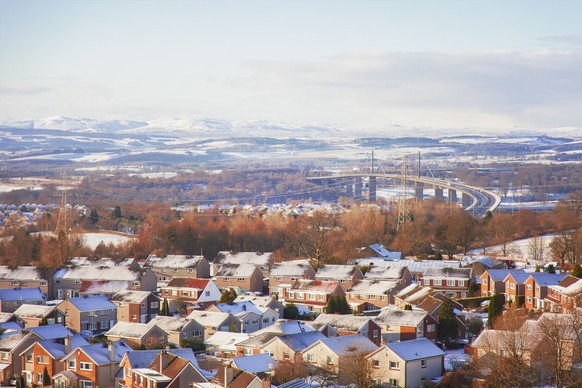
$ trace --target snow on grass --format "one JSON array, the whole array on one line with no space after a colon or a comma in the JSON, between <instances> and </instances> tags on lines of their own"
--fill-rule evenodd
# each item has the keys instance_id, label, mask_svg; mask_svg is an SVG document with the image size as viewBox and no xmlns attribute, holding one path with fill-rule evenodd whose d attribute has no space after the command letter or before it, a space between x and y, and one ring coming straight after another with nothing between
<instances>
[{"instance_id":1,"label":"snow on grass","mask_svg":"<svg viewBox=\"0 0 582 388\"><path fill-rule=\"evenodd\" d=\"M93 250L102 242L106 245L112 244L115 245L119 245L137 239L133 236L125 235L117 233L85 233L81 235L86 246Z\"/></svg>"},{"instance_id":2,"label":"snow on grass","mask_svg":"<svg viewBox=\"0 0 582 388\"><path fill-rule=\"evenodd\" d=\"M546 253L546 260L549 260L549 245L555 235L551 234L542 236L523 239L513 241L507 244L508 249L508 253L506 257L503 257L502 245L498 245L485 248L485 254L496 256L500 258L505 258L512 260L519 261L529 260L530 255L529 250L533 240L536 239L541 239ZM469 251L469 254L483 254L483 249L476 249Z\"/></svg>"}]
</instances>

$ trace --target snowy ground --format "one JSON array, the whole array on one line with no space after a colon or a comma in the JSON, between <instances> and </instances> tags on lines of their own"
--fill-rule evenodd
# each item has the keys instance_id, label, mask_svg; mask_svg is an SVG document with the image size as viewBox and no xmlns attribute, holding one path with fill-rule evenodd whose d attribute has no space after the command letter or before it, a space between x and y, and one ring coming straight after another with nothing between
<instances>
[{"instance_id":1,"label":"snowy ground","mask_svg":"<svg viewBox=\"0 0 582 388\"><path fill-rule=\"evenodd\" d=\"M516 240L508 244L508 253L505 258L517 261L526 261L530 258L529 248L535 238L528 238L526 239ZM493 255L503 259L501 245L493 246L485 248L485 255ZM546 260L549 260L549 245L555 235L549 234L536 238L541 238L546 254ZM483 249L475 249L468 252L471 255L483 255Z\"/></svg>"},{"instance_id":2,"label":"snowy ground","mask_svg":"<svg viewBox=\"0 0 582 388\"><path fill-rule=\"evenodd\" d=\"M470 356L464 352L464 348L448 350L444 351L446 353L444 362L445 370L450 371L457 369L462 365L470 361Z\"/></svg>"},{"instance_id":3,"label":"snowy ground","mask_svg":"<svg viewBox=\"0 0 582 388\"><path fill-rule=\"evenodd\" d=\"M134 236L125 235L117 233L85 233L82 235L85 245L93 250L102 242L107 245L111 244L115 245L119 245L135 239Z\"/></svg>"}]
</instances>

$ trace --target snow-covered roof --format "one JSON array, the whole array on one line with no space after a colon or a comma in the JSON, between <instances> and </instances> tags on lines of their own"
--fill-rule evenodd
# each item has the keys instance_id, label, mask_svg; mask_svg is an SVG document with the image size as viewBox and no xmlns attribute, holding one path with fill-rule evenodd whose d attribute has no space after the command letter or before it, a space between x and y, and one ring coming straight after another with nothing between
<instances>
[{"instance_id":1,"label":"snow-covered roof","mask_svg":"<svg viewBox=\"0 0 582 388\"><path fill-rule=\"evenodd\" d=\"M407 361L442 356L444 357L446 353L441 349L429 340L425 338L389 343L384 345L398 355L402 360Z\"/></svg>"},{"instance_id":2,"label":"snow-covered roof","mask_svg":"<svg viewBox=\"0 0 582 388\"><path fill-rule=\"evenodd\" d=\"M339 283L336 281L327 281L315 280L301 279L293 283L292 290L297 291L308 291L316 293L322 293L327 294L332 292L338 287Z\"/></svg>"},{"instance_id":3,"label":"snow-covered roof","mask_svg":"<svg viewBox=\"0 0 582 388\"><path fill-rule=\"evenodd\" d=\"M379 347L376 345L365 336L357 334L355 335L350 335L326 338L321 339L309 347L317 346L318 343L323 344L336 354L340 356L357 353L368 353L377 349Z\"/></svg>"},{"instance_id":4,"label":"snow-covered roof","mask_svg":"<svg viewBox=\"0 0 582 388\"><path fill-rule=\"evenodd\" d=\"M187 319L191 319L195 320L199 323L205 327L209 327L218 328L228 317L233 314L221 312L207 311L193 311L188 315Z\"/></svg>"},{"instance_id":5,"label":"snow-covered roof","mask_svg":"<svg viewBox=\"0 0 582 388\"><path fill-rule=\"evenodd\" d=\"M451 268L429 267L424 271L423 278L428 279L435 278L460 279L464 279L466 280L471 278L472 268Z\"/></svg>"},{"instance_id":6,"label":"snow-covered roof","mask_svg":"<svg viewBox=\"0 0 582 388\"><path fill-rule=\"evenodd\" d=\"M117 280L133 281L141 278L143 271L126 267L109 267L87 266L79 266L81 267L64 268L57 270L52 279L74 279L97 280L106 280L110 281Z\"/></svg>"},{"instance_id":7,"label":"snow-covered roof","mask_svg":"<svg viewBox=\"0 0 582 388\"><path fill-rule=\"evenodd\" d=\"M324 280L328 279L332 280L339 279L352 279L355 272L360 270L357 266L343 265L324 265L319 267L315 276L315 279Z\"/></svg>"},{"instance_id":8,"label":"snow-covered roof","mask_svg":"<svg viewBox=\"0 0 582 388\"><path fill-rule=\"evenodd\" d=\"M481 280L485 274L488 274L492 281L502 281L511 273L522 273L526 272L522 269L490 269L481 275Z\"/></svg>"},{"instance_id":9,"label":"snow-covered roof","mask_svg":"<svg viewBox=\"0 0 582 388\"><path fill-rule=\"evenodd\" d=\"M81 266L104 267L130 267L135 263L135 259L131 258L119 259L119 260L108 258L99 258L99 259L84 257L73 257L67 261L66 266Z\"/></svg>"},{"instance_id":10,"label":"snow-covered roof","mask_svg":"<svg viewBox=\"0 0 582 388\"><path fill-rule=\"evenodd\" d=\"M565 287L562 291L563 294L570 297L582 294L582 279L581 279L575 283L572 284L567 287Z\"/></svg>"},{"instance_id":11,"label":"snow-covered roof","mask_svg":"<svg viewBox=\"0 0 582 388\"><path fill-rule=\"evenodd\" d=\"M64 338L68 336L73 336L72 332L62 324L54 324L50 325L46 325L35 327L31 327L26 329L37 334L43 339L51 339Z\"/></svg>"},{"instance_id":12,"label":"snow-covered roof","mask_svg":"<svg viewBox=\"0 0 582 388\"><path fill-rule=\"evenodd\" d=\"M80 311L88 311L108 309L116 309L116 305L109 300L106 296L100 295L91 295L93 296L88 296L72 298L66 299Z\"/></svg>"},{"instance_id":13,"label":"snow-covered roof","mask_svg":"<svg viewBox=\"0 0 582 388\"><path fill-rule=\"evenodd\" d=\"M275 263L269 272L270 276L281 276L300 277L304 275L308 270L311 266L308 261L304 259L294 260Z\"/></svg>"},{"instance_id":14,"label":"snow-covered roof","mask_svg":"<svg viewBox=\"0 0 582 388\"><path fill-rule=\"evenodd\" d=\"M136 351L132 350L127 352L127 358L132 368L146 368L154 361L161 351L162 350L140 350ZM191 362L195 367L199 368L198 363L194 354L191 348L184 348L180 349L170 349L166 350L168 354L171 354L185 359ZM237 334L235 333L229 333L232 334Z\"/></svg>"},{"instance_id":15,"label":"snow-covered roof","mask_svg":"<svg viewBox=\"0 0 582 388\"><path fill-rule=\"evenodd\" d=\"M38 288L20 288L16 289L0 289L0 300L5 301L17 301L21 300L32 301L39 301L46 300L46 298L42 291Z\"/></svg>"},{"instance_id":16,"label":"snow-covered roof","mask_svg":"<svg viewBox=\"0 0 582 388\"><path fill-rule=\"evenodd\" d=\"M141 303L152 293L149 291L125 290L123 290L116 293L111 299L113 301L123 302L130 303Z\"/></svg>"},{"instance_id":17,"label":"snow-covered roof","mask_svg":"<svg viewBox=\"0 0 582 388\"><path fill-rule=\"evenodd\" d=\"M174 317L162 316L158 315L150 320L149 325L155 325L159 327L164 331L168 333L172 331L180 331L189 324L193 322L193 320L185 318ZM194 321L195 325L198 322Z\"/></svg>"},{"instance_id":18,"label":"snow-covered roof","mask_svg":"<svg viewBox=\"0 0 582 388\"><path fill-rule=\"evenodd\" d=\"M219 347L225 350L236 350L236 345L241 342L247 340L251 337L249 333L238 333L217 331L204 342L207 346L215 347ZM253 337L256 335L253 333Z\"/></svg>"},{"instance_id":19,"label":"snow-covered roof","mask_svg":"<svg viewBox=\"0 0 582 388\"><path fill-rule=\"evenodd\" d=\"M327 338L321 332L317 331L310 331L312 332L298 333L290 335L278 336L278 338L290 348L294 351L300 351L311 345L321 339Z\"/></svg>"},{"instance_id":20,"label":"snow-covered roof","mask_svg":"<svg viewBox=\"0 0 582 388\"><path fill-rule=\"evenodd\" d=\"M272 252L240 252L220 251L214 261L215 264L252 264L262 266L267 266L272 258Z\"/></svg>"},{"instance_id":21,"label":"snow-covered roof","mask_svg":"<svg viewBox=\"0 0 582 388\"><path fill-rule=\"evenodd\" d=\"M306 332L316 331L316 329L309 323L302 321L290 320L282 319L278 319L275 323L267 327L254 332L253 335L258 335L264 333L287 334L294 334Z\"/></svg>"},{"instance_id":22,"label":"snow-covered roof","mask_svg":"<svg viewBox=\"0 0 582 388\"><path fill-rule=\"evenodd\" d=\"M7 266L0 266L0 279L17 280L45 280L41 272L38 268L29 266L20 266L15 268L11 268Z\"/></svg>"},{"instance_id":23,"label":"snow-covered roof","mask_svg":"<svg viewBox=\"0 0 582 388\"><path fill-rule=\"evenodd\" d=\"M14 316L14 314L12 313L0 312L0 323L2 323L10 321Z\"/></svg>"},{"instance_id":24,"label":"snow-covered roof","mask_svg":"<svg viewBox=\"0 0 582 388\"><path fill-rule=\"evenodd\" d=\"M167 285L167 287L178 287L189 288L193 289L204 290L208 284L212 279L192 278L182 278L178 277L172 279Z\"/></svg>"},{"instance_id":25,"label":"snow-covered roof","mask_svg":"<svg viewBox=\"0 0 582 388\"><path fill-rule=\"evenodd\" d=\"M561 273L563 274L554 274L542 272L537 273L533 273L529 274L534 280L537 285L544 286L553 285L557 285L565 278L567 274Z\"/></svg>"},{"instance_id":26,"label":"snow-covered roof","mask_svg":"<svg viewBox=\"0 0 582 388\"><path fill-rule=\"evenodd\" d=\"M269 354L265 353L258 354L247 356L235 357L232 361L233 365L237 368L250 373L257 373L266 372L276 368L276 362Z\"/></svg>"},{"instance_id":27,"label":"snow-covered roof","mask_svg":"<svg viewBox=\"0 0 582 388\"><path fill-rule=\"evenodd\" d=\"M131 286L129 281L123 280L82 280L81 285L79 292L82 294L109 294L118 293L119 291L128 290Z\"/></svg>"},{"instance_id":28,"label":"snow-covered roof","mask_svg":"<svg viewBox=\"0 0 582 388\"><path fill-rule=\"evenodd\" d=\"M67 355L65 346L64 339L52 339L48 340L42 340L37 343L44 348L54 359L59 359ZM73 349L80 346L84 346L90 344L83 337L79 336L71 336L70 339L70 343L71 349Z\"/></svg>"},{"instance_id":29,"label":"snow-covered roof","mask_svg":"<svg viewBox=\"0 0 582 388\"><path fill-rule=\"evenodd\" d=\"M93 361L99 365L108 364L112 362L118 364L126 353L134 350L123 341L116 341L111 343L114 347L114 361L110 361L109 356L109 352L107 344L99 343L83 346L77 349L82 349ZM74 350L67 356L71 356L74 353L76 349L72 349Z\"/></svg>"},{"instance_id":30,"label":"snow-covered roof","mask_svg":"<svg viewBox=\"0 0 582 388\"><path fill-rule=\"evenodd\" d=\"M399 267L408 267L411 273L423 273L427 268L436 267L446 268L448 267L461 268L461 261L439 260L411 260L407 259L399 260L389 260L369 258L369 259L362 259L350 260L350 263L361 265L370 265L380 267L380 266Z\"/></svg>"},{"instance_id":31,"label":"snow-covered roof","mask_svg":"<svg viewBox=\"0 0 582 388\"><path fill-rule=\"evenodd\" d=\"M104 334L108 337L133 338L140 338L147 334L151 330L154 325L143 323L128 322L122 321L118 321L111 329Z\"/></svg>"},{"instance_id":32,"label":"snow-covered roof","mask_svg":"<svg viewBox=\"0 0 582 388\"><path fill-rule=\"evenodd\" d=\"M45 317L51 313L57 306L52 306L29 304L22 304L13 314L21 318L37 318L41 319Z\"/></svg>"},{"instance_id":33,"label":"snow-covered roof","mask_svg":"<svg viewBox=\"0 0 582 388\"><path fill-rule=\"evenodd\" d=\"M233 264L229 263L220 265L219 269L215 276L220 277L251 277L255 271L259 267L254 264Z\"/></svg>"},{"instance_id":34,"label":"snow-covered roof","mask_svg":"<svg viewBox=\"0 0 582 388\"><path fill-rule=\"evenodd\" d=\"M311 324L318 329L328 324L337 329L342 329L350 331L358 332L363 326L367 325L372 318L367 316L341 315L335 314L320 314Z\"/></svg>"},{"instance_id":35,"label":"snow-covered roof","mask_svg":"<svg viewBox=\"0 0 582 388\"><path fill-rule=\"evenodd\" d=\"M504 281L510 276L515 280L516 284L522 284L529 278L532 273L524 272L511 272L513 273L509 273L504 280Z\"/></svg>"},{"instance_id":36,"label":"snow-covered roof","mask_svg":"<svg viewBox=\"0 0 582 388\"><path fill-rule=\"evenodd\" d=\"M206 260L204 256L198 255L168 255L164 257L160 257L153 255L149 255L144 264L145 267L162 268L196 268L202 261Z\"/></svg>"},{"instance_id":37,"label":"snow-covered roof","mask_svg":"<svg viewBox=\"0 0 582 388\"><path fill-rule=\"evenodd\" d=\"M246 301L250 302L259 307L269 307L267 306L275 300L271 296L267 296L247 295L243 294L238 296L237 297L234 302L241 302Z\"/></svg>"},{"instance_id":38,"label":"snow-covered roof","mask_svg":"<svg viewBox=\"0 0 582 388\"><path fill-rule=\"evenodd\" d=\"M5 351L11 351L15 347L21 343L21 341L29 335L28 333L20 332L15 332L7 335L0 336L0 350Z\"/></svg>"},{"instance_id":39,"label":"snow-covered roof","mask_svg":"<svg viewBox=\"0 0 582 388\"><path fill-rule=\"evenodd\" d=\"M404 310L394 307L389 307L381 309L379 315L373 318L376 322L389 325L400 326L418 326L425 318L427 316L427 312L419 310Z\"/></svg>"},{"instance_id":40,"label":"snow-covered roof","mask_svg":"<svg viewBox=\"0 0 582 388\"><path fill-rule=\"evenodd\" d=\"M402 258L402 252L398 251L391 251L387 249L381 244L374 244L369 246L369 248L376 252L378 257L382 257L382 258L394 260L398 260Z\"/></svg>"},{"instance_id":41,"label":"snow-covered roof","mask_svg":"<svg viewBox=\"0 0 582 388\"><path fill-rule=\"evenodd\" d=\"M230 313L236 315L242 313L247 313L252 312L260 316L263 314L263 311L259 310L258 306L257 306L251 302L247 301L240 301L242 302L224 303L219 303L215 304L216 308L225 313Z\"/></svg>"},{"instance_id":42,"label":"snow-covered roof","mask_svg":"<svg viewBox=\"0 0 582 388\"><path fill-rule=\"evenodd\" d=\"M408 267L397 267L377 266L371 265L368 269L364 275L365 279L369 279L374 280L374 279L383 280L399 280L403 278Z\"/></svg>"}]
</instances>

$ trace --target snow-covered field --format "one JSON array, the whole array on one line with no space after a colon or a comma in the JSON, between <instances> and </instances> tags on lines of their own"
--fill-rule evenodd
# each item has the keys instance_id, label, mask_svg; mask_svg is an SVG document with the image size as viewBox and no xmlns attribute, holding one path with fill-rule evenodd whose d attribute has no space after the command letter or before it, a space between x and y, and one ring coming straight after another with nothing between
<instances>
[{"instance_id":1,"label":"snow-covered field","mask_svg":"<svg viewBox=\"0 0 582 388\"><path fill-rule=\"evenodd\" d=\"M508 253L506 258L517 261L521 261L528 260L530 256L530 247L534 239L540 239L542 244L543 244L546 255L546 260L549 259L549 245L555 235L549 234L543 236L531 238L516 240L508 244ZM502 257L502 245L497 245L495 246L487 247L485 250L485 254ZM475 249L468 252L471 255L479 255L483 254L483 249Z\"/></svg>"},{"instance_id":2,"label":"snow-covered field","mask_svg":"<svg viewBox=\"0 0 582 388\"><path fill-rule=\"evenodd\" d=\"M102 242L106 245L112 244L115 245L119 245L135 239L137 237L116 233L103 233L85 233L81 235L85 244L88 247L93 250Z\"/></svg>"}]
</instances>

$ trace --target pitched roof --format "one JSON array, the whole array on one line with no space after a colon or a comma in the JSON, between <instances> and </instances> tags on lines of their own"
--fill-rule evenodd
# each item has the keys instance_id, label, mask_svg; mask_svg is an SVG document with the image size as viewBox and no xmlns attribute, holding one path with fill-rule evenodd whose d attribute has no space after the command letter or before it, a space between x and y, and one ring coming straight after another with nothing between
<instances>
[{"instance_id":1,"label":"pitched roof","mask_svg":"<svg viewBox=\"0 0 582 388\"><path fill-rule=\"evenodd\" d=\"M485 271L493 281L502 281L510 274L520 273L524 273L526 272L522 269L494 269L490 270ZM482 278L485 273L481 276Z\"/></svg>"},{"instance_id":2,"label":"pitched roof","mask_svg":"<svg viewBox=\"0 0 582 388\"><path fill-rule=\"evenodd\" d=\"M74 334L67 328L61 324L54 324L50 325L45 325L36 327L26 328L28 330L35 333L43 339L49 339L64 338L67 336L71 336Z\"/></svg>"},{"instance_id":3,"label":"pitched roof","mask_svg":"<svg viewBox=\"0 0 582 388\"><path fill-rule=\"evenodd\" d=\"M108 337L131 338L141 338L151 331L154 326L149 324L143 323L127 322L123 321L119 321L104 334Z\"/></svg>"},{"instance_id":4,"label":"pitched roof","mask_svg":"<svg viewBox=\"0 0 582 388\"><path fill-rule=\"evenodd\" d=\"M45 280L41 271L37 267L27 266L20 266L16 268L11 268L7 266L0 266L0 279L17 280Z\"/></svg>"},{"instance_id":5,"label":"pitched roof","mask_svg":"<svg viewBox=\"0 0 582 388\"><path fill-rule=\"evenodd\" d=\"M193 319L205 327L214 327L218 328L229 316L233 315L229 313L209 311L193 311L188 315L187 319Z\"/></svg>"},{"instance_id":6,"label":"pitched roof","mask_svg":"<svg viewBox=\"0 0 582 388\"><path fill-rule=\"evenodd\" d=\"M13 314L21 318L37 318L41 319L45 317L55 310L56 306L37 305L31 304L22 304Z\"/></svg>"},{"instance_id":7,"label":"pitched roof","mask_svg":"<svg viewBox=\"0 0 582 388\"><path fill-rule=\"evenodd\" d=\"M387 259L398 260L402 258L402 253L398 251L391 251L385 248L383 245L378 243L379 244L374 244L369 246L369 248L376 252L377 256L382 257Z\"/></svg>"},{"instance_id":8,"label":"pitched roof","mask_svg":"<svg viewBox=\"0 0 582 388\"><path fill-rule=\"evenodd\" d=\"M42 291L38 288L19 288L17 289L0 289L0 300L5 301L33 300L46 300L46 297Z\"/></svg>"},{"instance_id":9,"label":"pitched roof","mask_svg":"<svg viewBox=\"0 0 582 388\"><path fill-rule=\"evenodd\" d=\"M0 312L0 323L8 322L9 321L13 319L14 315L13 313Z\"/></svg>"},{"instance_id":10,"label":"pitched roof","mask_svg":"<svg viewBox=\"0 0 582 388\"><path fill-rule=\"evenodd\" d=\"M300 333L290 335L278 336L277 338L287 345L291 349L294 351L300 351L311 345L321 339L326 338L321 332L317 331L310 332Z\"/></svg>"},{"instance_id":11,"label":"pitched roof","mask_svg":"<svg viewBox=\"0 0 582 388\"><path fill-rule=\"evenodd\" d=\"M148 291L124 290L122 290L113 295L111 299L113 301L132 303L141 303L151 295L152 295L152 292Z\"/></svg>"},{"instance_id":12,"label":"pitched roof","mask_svg":"<svg viewBox=\"0 0 582 388\"><path fill-rule=\"evenodd\" d=\"M221 311L225 313L230 313L234 315L252 312L260 316L263 315L263 311L262 311L255 305L251 302L247 301L241 301L243 302L223 303L218 303L213 305Z\"/></svg>"},{"instance_id":13,"label":"pitched roof","mask_svg":"<svg viewBox=\"0 0 582 388\"><path fill-rule=\"evenodd\" d=\"M89 294L109 294L116 293L120 291L127 290L131 287L129 281L123 280L82 280L81 285L79 292Z\"/></svg>"},{"instance_id":14,"label":"pitched roof","mask_svg":"<svg viewBox=\"0 0 582 388\"><path fill-rule=\"evenodd\" d=\"M204 256L198 255L168 255L164 257L159 257L152 254L146 260L144 264L145 267L163 268L196 268L199 264L205 260Z\"/></svg>"},{"instance_id":15,"label":"pitched roof","mask_svg":"<svg viewBox=\"0 0 582 388\"><path fill-rule=\"evenodd\" d=\"M563 289L562 292L564 295L572 297L573 296L582 294L582 279L580 279L575 283L571 284Z\"/></svg>"},{"instance_id":16,"label":"pitched roof","mask_svg":"<svg viewBox=\"0 0 582 388\"><path fill-rule=\"evenodd\" d=\"M123 341L115 341L111 343L114 347L114 361L110 361L109 357L109 353L108 344L98 343L84 346L74 349L67 357L74 353L76 349L80 349L86 353L93 361L99 365L114 363L118 364L126 353L134 350Z\"/></svg>"},{"instance_id":17,"label":"pitched roof","mask_svg":"<svg viewBox=\"0 0 582 388\"><path fill-rule=\"evenodd\" d=\"M463 279L471 279L472 268L453 268L429 267L424 271L423 278L445 278L452 279L450 278Z\"/></svg>"},{"instance_id":18,"label":"pitched roof","mask_svg":"<svg viewBox=\"0 0 582 388\"><path fill-rule=\"evenodd\" d=\"M334 314L324 314L319 315L312 323L313 327L320 328L327 324L330 325L336 329L340 329L358 332L363 326L367 325L372 318L365 316L344 315Z\"/></svg>"},{"instance_id":19,"label":"pitched roof","mask_svg":"<svg viewBox=\"0 0 582 388\"><path fill-rule=\"evenodd\" d=\"M376 345L365 336L357 334L355 335L349 335L336 337L324 338L319 340L309 347L315 346L315 344L319 343L323 344L336 354L341 356L353 353L367 353L375 350L379 347Z\"/></svg>"},{"instance_id":20,"label":"pitched roof","mask_svg":"<svg viewBox=\"0 0 582 388\"><path fill-rule=\"evenodd\" d=\"M368 269L364 275L365 279L391 280L398 280L402 279L408 267L379 266L372 265Z\"/></svg>"},{"instance_id":21,"label":"pitched roof","mask_svg":"<svg viewBox=\"0 0 582 388\"><path fill-rule=\"evenodd\" d=\"M203 290L211 280L210 279L192 278L173 278L167 285L167 287L180 287L191 288L201 290Z\"/></svg>"},{"instance_id":22,"label":"pitched roof","mask_svg":"<svg viewBox=\"0 0 582 388\"><path fill-rule=\"evenodd\" d=\"M119 280L132 281L140 279L144 271L125 267L109 267L87 266L82 266L78 267L64 268L57 270L52 279L73 279L96 280L106 280L110 281Z\"/></svg>"},{"instance_id":23,"label":"pitched roof","mask_svg":"<svg viewBox=\"0 0 582 388\"><path fill-rule=\"evenodd\" d=\"M541 286L554 285L558 285L566 276L566 274L554 274L542 272L537 273L533 273L529 274L534 280L536 284Z\"/></svg>"},{"instance_id":24,"label":"pitched roof","mask_svg":"<svg viewBox=\"0 0 582 388\"><path fill-rule=\"evenodd\" d=\"M29 333L21 332L15 332L0 336L0 350L10 351L14 348L21 343L21 341L29 335Z\"/></svg>"},{"instance_id":25,"label":"pitched roof","mask_svg":"<svg viewBox=\"0 0 582 388\"><path fill-rule=\"evenodd\" d=\"M221 264L219 269L215 276L220 277L251 277L255 271L258 267L254 264L232 264Z\"/></svg>"},{"instance_id":26,"label":"pitched roof","mask_svg":"<svg viewBox=\"0 0 582 388\"><path fill-rule=\"evenodd\" d=\"M254 332L253 335L258 335L264 333L287 334L294 334L315 331L317 330L309 323L302 321L294 320L278 319L275 323L267 327Z\"/></svg>"},{"instance_id":27,"label":"pitched roof","mask_svg":"<svg viewBox=\"0 0 582 388\"><path fill-rule=\"evenodd\" d=\"M402 359L405 361L410 361L420 359L440 356L444 356L446 353L428 339L424 338L412 340L388 343L385 346L394 352Z\"/></svg>"},{"instance_id":28,"label":"pitched roof","mask_svg":"<svg viewBox=\"0 0 582 388\"><path fill-rule=\"evenodd\" d=\"M417 326L424 320L427 315L427 312L419 310L402 310L397 308L391 307L387 307L389 308L384 308L380 311L379 315L374 318L375 321L384 324L400 326Z\"/></svg>"},{"instance_id":29,"label":"pitched roof","mask_svg":"<svg viewBox=\"0 0 582 388\"><path fill-rule=\"evenodd\" d=\"M154 360L157 357L161 350L141 350L137 351L133 350L129 351L126 353L128 361L133 369L136 368L147 368ZM180 349L171 349L167 350L167 354L172 354L188 360L194 364L197 368L198 362L197 364L196 358L191 348L184 348Z\"/></svg>"},{"instance_id":30,"label":"pitched roof","mask_svg":"<svg viewBox=\"0 0 582 388\"><path fill-rule=\"evenodd\" d=\"M268 265L268 264L272 257L272 252L240 252L220 251L214 261L215 264L220 264L222 265L227 263L232 264L253 264L263 266Z\"/></svg>"},{"instance_id":31,"label":"pitched roof","mask_svg":"<svg viewBox=\"0 0 582 388\"><path fill-rule=\"evenodd\" d=\"M312 268L308 261L304 259L299 260L285 261L283 262L275 263L269 272L270 276L285 276L298 277L302 276L311 268Z\"/></svg>"},{"instance_id":32,"label":"pitched roof","mask_svg":"<svg viewBox=\"0 0 582 388\"><path fill-rule=\"evenodd\" d=\"M38 341L38 344L44 348L52 357L56 359L64 357L67 355L66 350L64 339L51 339L49 340L44 340ZM80 346L84 346L90 344L83 337L76 335L78 336L71 336L70 339L71 349L73 349Z\"/></svg>"},{"instance_id":33,"label":"pitched roof","mask_svg":"<svg viewBox=\"0 0 582 388\"><path fill-rule=\"evenodd\" d=\"M359 270L358 266L352 265L324 265L319 267L315 275L315 279L351 279L354 275L355 272Z\"/></svg>"},{"instance_id":34,"label":"pitched roof","mask_svg":"<svg viewBox=\"0 0 582 388\"><path fill-rule=\"evenodd\" d=\"M292 290L299 291L307 291L314 292L323 293L327 294L333 292L338 286L340 282L334 281L325 281L317 280L301 279L293 283Z\"/></svg>"},{"instance_id":35,"label":"pitched roof","mask_svg":"<svg viewBox=\"0 0 582 388\"><path fill-rule=\"evenodd\" d=\"M235 367L244 371L252 373L257 373L266 372L276 368L276 361L267 353L262 353L248 356L235 357L232 361Z\"/></svg>"},{"instance_id":36,"label":"pitched roof","mask_svg":"<svg viewBox=\"0 0 582 388\"><path fill-rule=\"evenodd\" d=\"M379 295L386 295L390 293L390 291L399 286L399 283L393 281L375 280L361 280L354 284L348 291L349 292L366 294Z\"/></svg>"},{"instance_id":37,"label":"pitched roof","mask_svg":"<svg viewBox=\"0 0 582 388\"><path fill-rule=\"evenodd\" d=\"M251 338L249 333L238 333L217 331L204 342L208 346L219 347L228 350L236 350L236 345ZM253 338L257 337L253 332Z\"/></svg>"},{"instance_id":38,"label":"pitched roof","mask_svg":"<svg viewBox=\"0 0 582 388\"><path fill-rule=\"evenodd\" d=\"M136 259L130 258L121 259L101 258L98 259L86 257L73 257L64 264L67 266L81 266L104 267L128 267L134 264L135 260Z\"/></svg>"},{"instance_id":39,"label":"pitched roof","mask_svg":"<svg viewBox=\"0 0 582 388\"><path fill-rule=\"evenodd\" d=\"M72 298L66 299L80 311L89 311L107 309L117 309L116 305L109 300L106 296L102 295L91 295L93 296L88 296Z\"/></svg>"},{"instance_id":40,"label":"pitched roof","mask_svg":"<svg viewBox=\"0 0 582 388\"><path fill-rule=\"evenodd\" d=\"M194 323L196 326L203 327L202 325L195 321L190 319L185 318L162 316L153 317L147 325L155 325L159 327L166 332L176 331L180 331L189 324Z\"/></svg>"},{"instance_id":41,"label":"pitched roof","mask_svg":"<svg viewBox=\"0 0 582 388\"><path fill-rule=\"evenodd\" d=\"M274 302L281 303L277 301L272 297L268 295L266 296L258 296L253 294L251 295L244 294L237 296L237 297L234 302L241 302L246 301L250 302L259 307L269 307L268 305Z\"/></svg>"}]
</instances>

